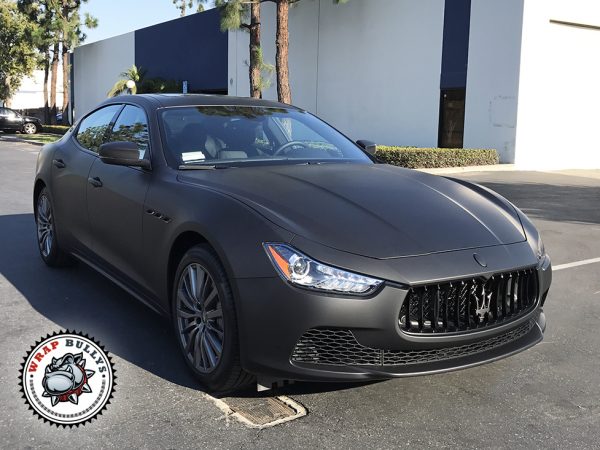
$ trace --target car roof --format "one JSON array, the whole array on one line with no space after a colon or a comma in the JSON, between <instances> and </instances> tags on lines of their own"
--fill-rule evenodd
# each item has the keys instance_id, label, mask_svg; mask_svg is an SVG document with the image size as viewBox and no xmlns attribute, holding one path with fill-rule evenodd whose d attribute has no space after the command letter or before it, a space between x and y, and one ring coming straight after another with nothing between
<instances>
[{"instance_id":1,"label":"car roof","mask_svg":"<svg viewBox=\"0 0 600 450\"><path fill-rule=\"evenodd\" d=\"M141 103L145 100L149 103L154 104L156 108L185 106L245 106L272 107L290 109L299 109L293 106L273 101L259 99L221 95L195 94L137 94L135 95L124 95L111 98L104 102L103 104L124 102Z\"/></svg>"}]
</instances>

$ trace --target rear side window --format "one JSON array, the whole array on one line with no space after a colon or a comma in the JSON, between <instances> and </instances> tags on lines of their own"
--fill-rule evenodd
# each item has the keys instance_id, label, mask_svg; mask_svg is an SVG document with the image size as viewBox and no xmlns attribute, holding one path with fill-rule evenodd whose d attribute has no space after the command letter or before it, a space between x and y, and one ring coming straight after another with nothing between
<instances>
[{"instance_id":1,"label":"rear side window","mask_svg":"<svg viewBox=\"0 0 600 450\"><path fill-rule=\"evenodd\" d=\"M110 105L96 111L83 119L78 129L76 137L77 141L84 147L92 151L97 153L101 144L103 143L109 126L114 116L120 109L123 105Z\"/></svg>"},{"instance_id":2,"label":"rear side window","mask_svg":"<svg viewBox=\"0 0 600 450\"><path fill-rule=\"evenodd\" d=\"M144 111L138 107L130 105L126 105L120 114L112 129L110 140L111 142L120 141L124 141L133 142L137 144L140 155L140 159L144 158L149 146L148 124Z\"/></svg>"}]
</instances>

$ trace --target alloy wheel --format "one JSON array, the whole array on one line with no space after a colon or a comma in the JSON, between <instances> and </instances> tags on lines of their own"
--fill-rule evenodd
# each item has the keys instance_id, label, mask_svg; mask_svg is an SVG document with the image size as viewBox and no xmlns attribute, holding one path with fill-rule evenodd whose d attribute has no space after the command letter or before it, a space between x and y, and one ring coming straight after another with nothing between
<instances>
[{"instance_id":1,"label":"alloy wheel","mask_svg":"<svg viewBox=\"0 0 600 450\"><path fill-rule=\"evenodd\" d=\"M176 300L176 308L178 331L179 337L183 346L185 355L197 370L204 373L210 373L216 368L221 358L223 348L224 330L222 307L217 287L211 275L199 263L192 263L184 268L179 278Z\"/></svg>"},{"instance_id":2,"label":"alloy wheel","mask_svg":"<svg viewBox=\"0 0 600 450\"><path fill-rule=\"evenodd\" d=\"M27 134L33 134L37 131L37 127L32 123L26 123L23 128L24 132Z\"/></svg>"},{"instance_id":3,"label":"alloy wheel","mask_svg":"<svg viewBox=\"0 0 600 450\"><path fill-rule=\"evenodd\" d=\"M37 230L38 242L42 255L46 258L49 256L52 250L53 240L53 217L50 202L47 196L42 194L38 199L37 206Z\"/></svg>"}]
</instances>

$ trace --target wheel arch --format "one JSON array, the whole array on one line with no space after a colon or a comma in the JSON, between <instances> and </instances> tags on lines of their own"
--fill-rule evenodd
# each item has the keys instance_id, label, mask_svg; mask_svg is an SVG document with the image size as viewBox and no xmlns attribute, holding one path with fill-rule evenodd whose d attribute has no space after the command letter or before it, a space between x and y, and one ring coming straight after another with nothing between
<instances>
[{"instance_id":1,"label":"wheel arch","mask_svg":"<svg viewBox=\"0 0 600 450\"><path fill-rule=\"evenodd\" d=\"M208 247L223 266L235 297L235 288L231 268L228 262L216 246L211 243L203 234L195 230L187 230L179 233L171 245L167 263L167 289L169 301L169 312L172 299L172 294L175 278L177 268L184 254L191 248L197 245L204 245Z\"/></svg>"},{"instance_id":2,"label":"wheel arch","mask_svg":"<svg viewBox=\"0 0 600 450\"><path fill-rule=\"evenodd\" d=\"M47 186L45 182L41 179L38 178L35 182L34 187L33 201L33 205L34 215L38 213L36 211L37 201L39 196L42 190Z\"/></svg>"}]
</instances>

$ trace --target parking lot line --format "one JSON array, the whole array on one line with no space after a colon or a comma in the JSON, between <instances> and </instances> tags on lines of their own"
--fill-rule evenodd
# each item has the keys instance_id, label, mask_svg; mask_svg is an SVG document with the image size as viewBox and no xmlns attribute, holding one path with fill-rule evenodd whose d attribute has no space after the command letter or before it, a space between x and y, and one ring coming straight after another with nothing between
<instances>
[{"instance_id":1,"label":"parking lot line","mask_svg":"<svg viewBox=\"0 0 600 450\"><path fill-rule=\"evenodd\" d=\"M583 260L578 261L559 265L553 267L553 271L556 271L575 267L585 265L596 263L600 263L600 256L599 258L595 258Z\"/></svg>"}]
</instances>

